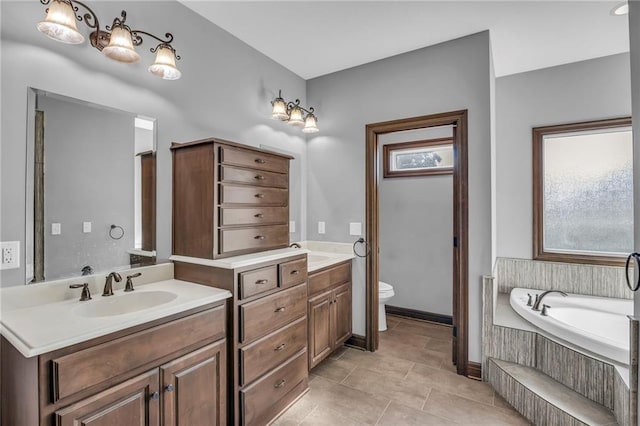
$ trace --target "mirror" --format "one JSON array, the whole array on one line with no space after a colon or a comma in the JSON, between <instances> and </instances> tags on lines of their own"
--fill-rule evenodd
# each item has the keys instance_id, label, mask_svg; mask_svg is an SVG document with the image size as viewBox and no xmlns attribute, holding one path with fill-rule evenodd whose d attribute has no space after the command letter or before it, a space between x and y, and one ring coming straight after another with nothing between
<instances>
[{"instance_id":1,"label":"mirror","mask_svg":"<svg viewBox=\"0 0 640 426\"><path fill-rule=\"evenodd\" d=\"M31 283L131 268L138 265L147 265L155 262L156 138L156 120L130 113L36 89L30 89L28 94L29 118L27 134L27 155L26 282Z\"/></svg>"}]
</instances>

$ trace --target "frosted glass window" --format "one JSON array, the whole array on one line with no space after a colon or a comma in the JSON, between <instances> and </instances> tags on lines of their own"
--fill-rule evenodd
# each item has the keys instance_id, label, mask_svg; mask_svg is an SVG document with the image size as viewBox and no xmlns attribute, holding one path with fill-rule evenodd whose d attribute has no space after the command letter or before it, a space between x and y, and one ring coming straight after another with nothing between
<instances>
[{"instance_id":1,"label":"frosted glass window","mask_svg":"<svg viewBox=\"0 0 640 426\"><path fill-rule=\"evenodd\" d=\"M542 162L540 179L543 186L538 191L542 198L541 214L542 218L542 252L572 255L612 257L623 256L633 251L633 155L632 131L629 126L610 128L547 134L541 136L541 150L538 154ZM564 258L555 260L569 260Z\"/></svg>"}]
</instances>

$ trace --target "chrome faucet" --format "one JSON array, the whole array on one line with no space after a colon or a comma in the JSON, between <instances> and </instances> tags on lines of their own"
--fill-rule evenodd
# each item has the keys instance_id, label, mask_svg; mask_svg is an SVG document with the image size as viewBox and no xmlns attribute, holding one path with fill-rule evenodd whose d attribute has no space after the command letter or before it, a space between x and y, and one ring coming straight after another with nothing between
<instances>
[{"instance_id":1,"label":"chrome faucet","mask_svg":"<svg viewBox=\"0 0 640 426\"><path fill-rule=\"evenodd\" d=\"M547 294L552 293L558 293L565 297L567 296L567 293L557 290L549 290L542 293L537 297L535 302L533 305L532 310L536 311L540 311L539 307L543 299Z\"/></svg>"},{"instance_id":2,"label":"chrome faucet","mask_svg":"<svg viewBox=\"0 0 640 426\"><path fill-rule=\"evenodd\" d=\"M290 244L290 246L288 247L293 248L301 248L301 245L300 244L293 242L295 243Z\"/></svg>"},{"instance_id":3,"label":"chrome faucet","mask_svg":"<svg viewBox=\"0 0 640 426\"><path fill-rule=\"evenodd\" d=\"M111 296L115 293L113 293L112 285L112 281L114 278L116 282L120 282L122 278L121 278L120 274L119 274L115 272L111 272L106 278L105 284L102 296Z\"/></svg>"}]
</instances>

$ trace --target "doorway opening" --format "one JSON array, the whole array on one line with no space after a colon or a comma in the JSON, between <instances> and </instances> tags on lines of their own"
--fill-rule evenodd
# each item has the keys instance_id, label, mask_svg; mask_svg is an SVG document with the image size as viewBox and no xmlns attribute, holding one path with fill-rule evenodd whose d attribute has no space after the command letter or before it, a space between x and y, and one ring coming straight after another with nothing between
<instances>
[{"instance_id":1,"label":"doorway opening","mask_svg":"<svg viewBox=\"0 0 640 426\"><path fill-rule=\"evenodd\" d=\"M379 343L378 320L378 305L379 259L380 236L379 223L380 136L391 133L445 126L452 126L453 162L453 238L452 245L453 253L452 360L458 374L469 376L468 347L468 202L467 172L468 168L467 147L468 143L467 126L467 110L457 111L370 124L366 125L366 239L369 244L371 255L366 258L366 325L365 346L368 351L376 351Z\"/></svg>"}]
</instances>

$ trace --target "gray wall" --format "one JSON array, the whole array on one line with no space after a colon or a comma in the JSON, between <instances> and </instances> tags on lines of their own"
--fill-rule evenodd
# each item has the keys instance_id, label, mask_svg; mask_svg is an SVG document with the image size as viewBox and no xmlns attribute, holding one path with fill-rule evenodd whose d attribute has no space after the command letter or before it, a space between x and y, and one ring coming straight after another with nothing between
<instances>
[{"instance_id":1,"label":"gray wall","mask_svg":"<svg viewBox=\"0 0 640 426\"><path fill-rule=\"evenodd\" d=\"M627 53L498 78L496 83L497 130L496 169L496 186L497 256L504 257L532 259L532 127L626 116L631 114L629 55Z\"/></svg>"},{"instance_id":2,"label":"gray wall","mask_svg":"<svg viewBox=\"0 0 640 426\"><path fill-rule=\"evenodd\" d=\"M357 238L349 235L348 222L365 222L365 125L370 123L464 109L469 111L469 318L470 325L469 356L473 362L481 359L481 276L491 272L490 144L490 76L489 33L483 32L477 34L324 76L308 81L307 92L309 101L320 113L323 131L319 136L308 139L308 239L316 240L352 242ZM354 262L353 309L354 333L365 335L365 260L357 258ZM326 221L326 234L318 235L317 221Z\"/></svg>"},{"instance_id":3,"label":"gray wall","mask_svg":"<svg viewBox=\"0 0 640 426\"><path fill-rule=\"evenodd\" d=\"M634 224L640 224L640 186L640 2L630 1L629 6L630 63L633 127L634 145ZM640 226L636 225L634 229L634 251L640 251ZM634 315L636 318L640 317L640 291L634 294ZM636 279L640 272L636 270ZM637 400L640 404L640 393Z\"/></svg>"},{"instance_id":4,"label":"gray wall","mask_svg":"<svg viewBox=\"0 0 640 426\"><path fill-rule=\"evenodd\" d=\"M139 49L142 59L140 63L129 65L109 60L85 43L81 45L66 45L50 40L35 29L35 23L45 17L45 7L38 2L21 2L1 1L1 45L3 60L1 66L2 118L0 164L0 241L21 241L21 259L24 259L25 219L25 185L27 88L32 87L157 119L158 152L157 245L159 258L170 256L171 238L171 158L169 148L171 141L186 141L215 136L255 146L266 144L306 155L305 139L301 130L270 120L270 102L280 87L288 98L299 98L306 105L306 90L305 81L177 2L92 2L91 6L100 18L107 21L126 8L131 25L159 35L170 30L175 36L174 46L182 57L178 64L183 73L182 80L164 81L145 71L154 58L147 50L152 43L148 39ZM25 282L24 261L20 268L0 272L1 286L19 285ZM80 23L79 27L86 36L88 30Z\"/></svg>"},{"instance_id":5,"label":"gray wall","mask_svg":"<svg viewBox=\"0 0 640 426\"><path fill-rule=\"evenodd\" d=\"M38 109L45 112L45 279L49 280L79 275L83 265L91 265L96 272L127 265L129 261L127 250L134 247L134 195L133 191L134 175L134 119L132 115L110 111L38 94ZM123 238L116 240L109 237L110 224L117 224L124 229ZM61 235L51 235L51 224L55 222L61 223ZM92 222L92 233L83 233L82 223L86 221Z\"/></svg>"},{"instance_id":6,"label":"gray wall","mask_svg":"<svg viewBox=\"0 0 640 426\"><path fill-rule=\"evenodd\" d=\"M383 178L381 173L379 184L379 216L380 250L379 260L380 280L391 284L394 288L395 296L387 303L390 305L446 315L452 315L453 252L452 248L453 230L453 174L412 177ZM384 145L402 142L447 137L452 137L452 127L442 127L386 134L379 137L379 169L383 170L383 163L386 159L382 154Z\"/></svg>"}]
</instances>

